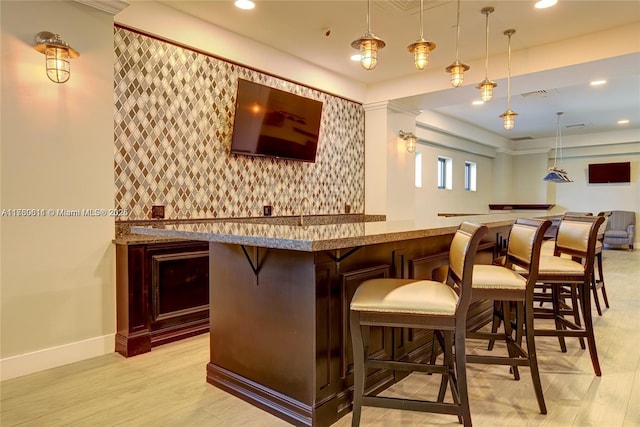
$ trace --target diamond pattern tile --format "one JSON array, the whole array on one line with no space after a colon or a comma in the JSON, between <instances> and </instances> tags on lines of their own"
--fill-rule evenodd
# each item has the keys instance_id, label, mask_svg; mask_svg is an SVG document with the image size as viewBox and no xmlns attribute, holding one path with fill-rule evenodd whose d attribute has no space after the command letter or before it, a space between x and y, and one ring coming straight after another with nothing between
<instances>
[{"instance_id":1,"label":"diamond pattern tile","mask_svg":"<svg viewBox=\"0 0 640 427\"><path fill-rule=\"evenodd\" d=\"M312 214L344 213L344 203L350 203L353 213L362 213L364 209L364 111L362 105L309 88L121 28L115 28L114 112L115 145L114 162L115 184L115 207L129 211L129 220L147 219L152 205L164 204L166 218L215 218L260 216L263 205L272 204L274 215L295 215L301 197L310 199ZM235 100L236 82L239 77L323 101L323 112L316 163L229 155Z\"/></svg>"}]
</instances>

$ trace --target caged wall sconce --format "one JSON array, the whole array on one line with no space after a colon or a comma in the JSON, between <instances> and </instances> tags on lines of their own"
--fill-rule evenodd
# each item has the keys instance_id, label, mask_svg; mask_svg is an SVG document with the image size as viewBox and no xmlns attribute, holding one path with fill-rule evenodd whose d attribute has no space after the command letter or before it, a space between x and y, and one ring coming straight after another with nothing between
<instances>
[{"instance_id":1,"label":"caged wall sconce","mask_svg":"<svg viewBox=\"0 0 640 427\"><path fill-rule=\"evenodd\" d=\"M413 153L416 151L417 143L417 138L413 133L400 130L399 135L404 141L405 141L407 150L409 153Z\"/></svg>"},{"instance_id":2,"label":"caged wall sconce","mask_svg":"<svg viewBox=\"0 0 640 427\"><path fill-rule=\"evenodd\" d=\"M47 75L50 80L56 83L64 83L70 78L70 59L79 57L80 55L77 51L70 47L68 43L60 39L60 35L46 31L42 31L35 36L35 44L34 49L46 56L45 61Z\"/></svg>"}]
</instances>

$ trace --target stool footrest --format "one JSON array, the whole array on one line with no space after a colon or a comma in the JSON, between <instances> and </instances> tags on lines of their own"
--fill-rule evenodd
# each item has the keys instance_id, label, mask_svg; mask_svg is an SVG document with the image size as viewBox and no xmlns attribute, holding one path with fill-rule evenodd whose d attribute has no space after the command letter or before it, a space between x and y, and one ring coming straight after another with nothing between
<instances>
[{"instance_id":1,"label":"stool footrest","mask_svg":"<svg viewBox=\"0 0 640 427\"><path fill-rule=\"evenodd\" d=\"M408 410L424 412L430 412L457 415L461 415L462 412L458 404L450 403L445 403L426 401L422 401L407 399L392 398L373 396L363 396L363 404L366 406L380 407L382 408Z\"/></svg>"},{"instance_id":2,"label":"stool footrest","mask_svg":"<svg viewBox=\"0 0 640 427\"><path fill-rule=\"evenodd\" d=\"M366 361L366 368L389 369L400 370L415 371L431 373L438 373L448 375L449 372L446 366L438 365L433 365L418 363L395 361L371 360Z\"/></svg>"}]
</instances>

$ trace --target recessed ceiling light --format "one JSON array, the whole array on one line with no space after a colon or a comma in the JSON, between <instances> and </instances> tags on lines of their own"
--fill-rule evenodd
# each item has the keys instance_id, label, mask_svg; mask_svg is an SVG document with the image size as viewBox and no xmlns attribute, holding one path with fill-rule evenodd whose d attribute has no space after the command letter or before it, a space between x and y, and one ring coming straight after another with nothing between
<instances>
[{"instance_id":1,"label":"recessed ceiling light","mask_svg":"<svg viewBox=\"0 0 640 427\"><path fill-rule=\"evenodd\" d=\"M619 120L617 123L621 125L629 124L630 121L627 119L622 119L624 120Z\"/></svg>"},{"instance_id":2,"label":"recessed ceiling light","mask_svg":"<svg viewBox=\"0 0 640 427\"><path fill-rule=\"evenodd\" d=\"M598 86L606 84L608 82L605 80L597 80L590 82L590 85L593 86Z\"/></svg>"},{"instance_id":3,"label":"recessed ceiling light","mask_svg":"<svg viewBox=\"0 0 640 427\"><path fill-rule=\"evenodd\" d=\"M254 8L255 7L255 3L251 0L236 0L235 2L235 6L241 9L245 10L249 10Z\"/></svg>"},{"instance_id":4,"label":"recessed ceiling light","mask_svg":"<svg viewBox=\"0 0 640 427\"><path fill-rule=\"evenodd\" d=\"M472 105L483 105L485 102L481 100L474 100L472 103Z\"/></svg>"},{"instance_id":5,"label":"recessed ceiling light","mask_svg":"<svg viewBox=\"0 0 640 427\"><path fill-rule=\"evenodd\" d=\"M536 2L534 6L537 9L542 9L551 7L557 4L557 0L540 0Z\"/></svg>"}]
</instances>

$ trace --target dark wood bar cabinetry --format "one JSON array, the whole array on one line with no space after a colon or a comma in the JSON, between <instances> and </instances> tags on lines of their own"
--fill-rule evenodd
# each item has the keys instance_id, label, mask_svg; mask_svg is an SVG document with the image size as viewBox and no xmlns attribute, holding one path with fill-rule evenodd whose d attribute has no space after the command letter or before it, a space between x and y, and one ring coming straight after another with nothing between
<instances>
[{"instance_id":1,"label":"dark wood bar cabinetry","mask_svg":"<svg viewBox=\"0 0 640 427\"><path fill-rule=\"evenodd\" d=\"M461 218L439 218L421 222L411 221L332 223L306 225L228 222L166 225L162 227L132 227L131 232L142 235L209 241L210 301L210 360L206 368L208 382L295 425L328 426L350 411L353 382L353 359L349 326L349 306L356 289L364 280L386 277L430 279L448 265L448 252L452 237L461 222ZM396 360L427 361L431 354L432 333L403 328L397 329L379 327L372 329L369 351L374 358ZM480 246L476 263L490 263L506 241L514 216L501 214L473 218L489 227L490 232ZM366 387L371 391L381 391L404 377L405 373L379 369L368 371ZM491 321L492 302L482 301L471 307L468 313L468 327L475 330Z\"/></svg>"},{"instance_id":2,"label":"dark wood bar cabinetry","mask_svg":"<svg viewBox=\"0 0 640 427\"><path fill-rule=\"evenodd\" d=\"M209 331L209 246L207 242L189 241L173 241L158 243L116 243L116 271L117 327L115 350L126 358L150 351L152 347Z\"/></svg>"},{"instance_id":3,"label":"dark wood bar cabinetry","mask_svg":"<svg viewBox=\"0 0 640 427\"><path fill-rule=\"evenodd\" d=\"M353 381L353 359L349 325L349 305L356 288L365 280L383 277L400 277L431 278L432 270L448 263L448 250L451 234L426 238L326 251L309 252L216 243L211 243L210 269L217 272L211 282L211 325L210 362L207 367L207 381L295 425L328 426L351 410L351 397ZM372 328L369 352L376 358L387 360L429 360L433 333L408 329L378 328ZM369 370L366 388L381 391L406 376L403 371ZM469 324L479 327L489 322L492 307L489 302L474 304L469 313ZM483 244L476 262L491 263L496 243L493 239Z\"/></svg>"}]
</instances>

